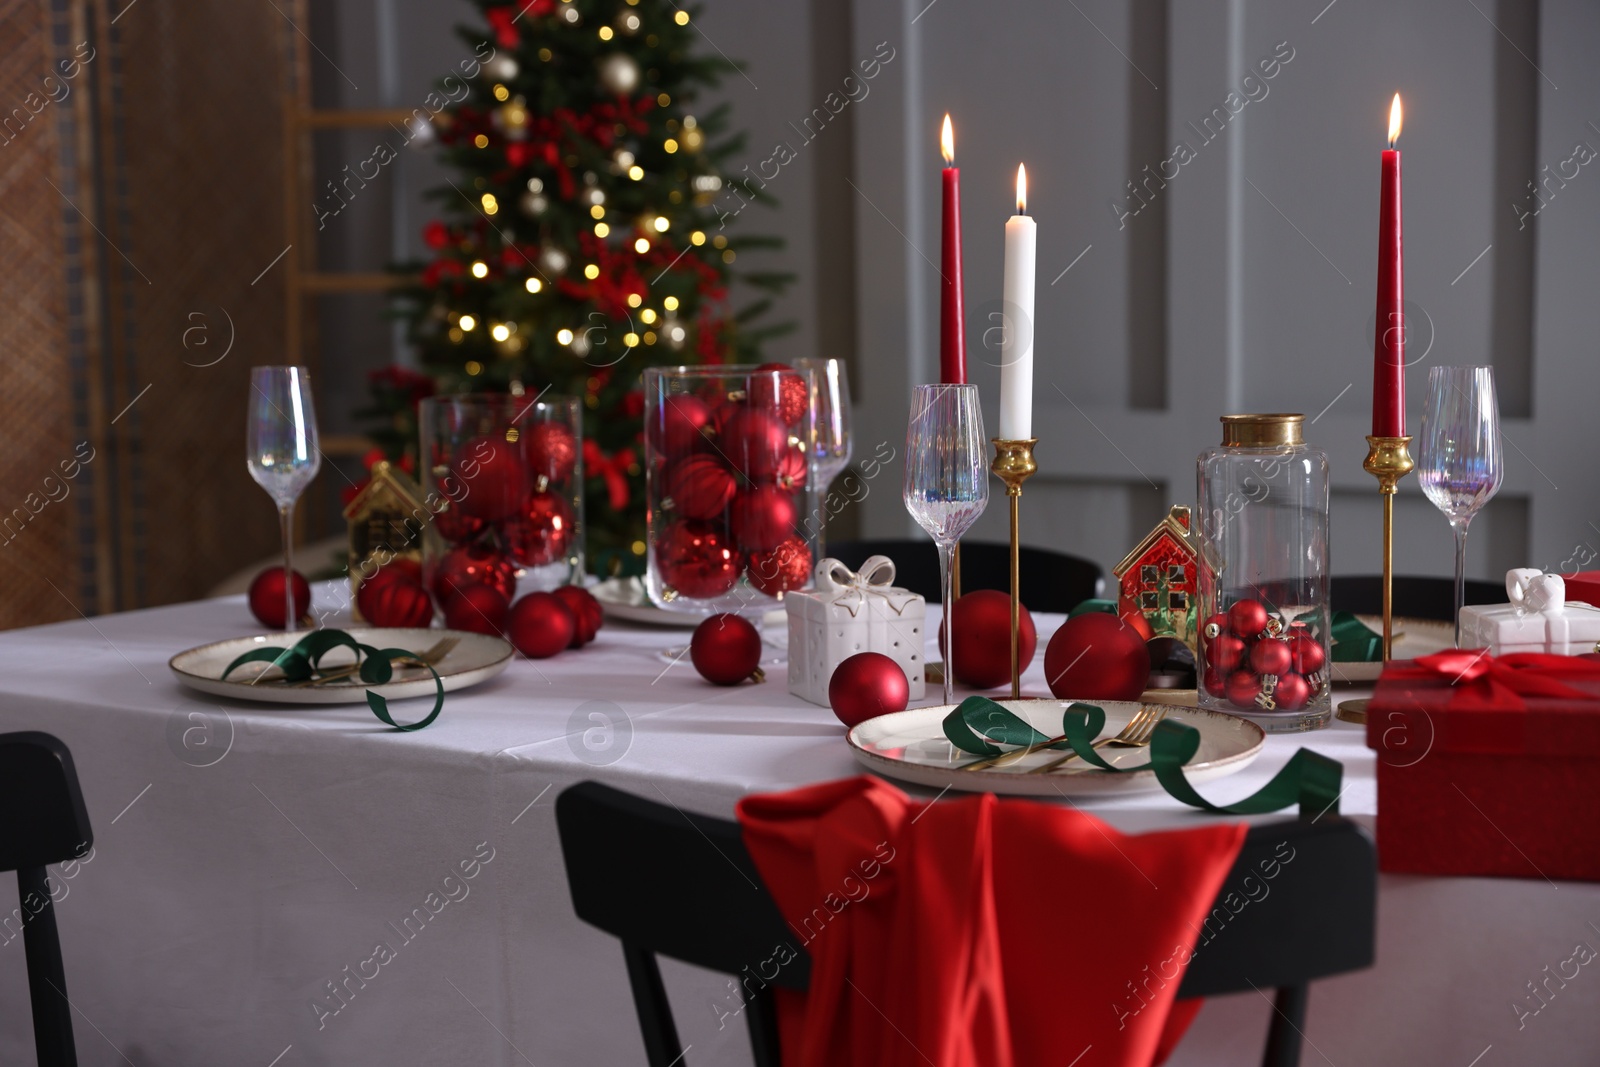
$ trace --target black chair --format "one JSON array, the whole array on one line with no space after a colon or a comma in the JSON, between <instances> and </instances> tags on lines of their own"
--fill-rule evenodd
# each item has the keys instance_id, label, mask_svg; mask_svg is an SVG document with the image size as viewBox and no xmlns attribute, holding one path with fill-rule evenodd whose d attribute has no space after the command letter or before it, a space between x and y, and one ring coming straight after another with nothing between
<instances>
[{"instance_id":1,"label":"black chair","mask_svg":"<svg viewBox=\"0 0 1600 1067\"><path fill-rule=\"evenodd\" d=\"M1453 578L1395 576L1392 581L1393 610L1394 616L1454 622L1454 582ZM1381 576L1341 576L1330 578L1330 603L1333 610L1380 616L1382 609ZM1504 584L1477 580L1466 580L1464 602L1468 605L1506 603L1507 596Z\"/></svg>"},{"instance_id":2,"label":"black chair","mask_svg":"<svg viewBox=\"0 0 1600 1067\"><path fill-rule=\"evenodd\" d=\"M753 963L771 959L776 945L793 945L793 935L765 889L735 822L695 815L590 781L567 788L556 800L556 816L571 894L578 918L621 939L650 1067L673 1067L683 1055L656 959L658 953L745 980ZM1219 896L1217 930L1210 918L1178 992L1185 998L1276 987L1277 994L1263 1062L1266 1067L1294 1067L1299 1061L1310 981L1371 966L1375 955L1376 854L1369 837L1352 822L1329 816L1317 821L1285 821L1254 826ZM746 1017L757 1067L778 1067L779 1058L774 995L768 986L746 981ZM1264 863L1280 862L1269 892L1234 912L1220 903L1227 895L1246 893L1245 878L1261 879ZM797 958L778 969L771 986L802 990L809 984L809 958L796 946ZM1284 844L1294 852L1284 863Z\"/></svg>"},{"instance_id":3,"label":"black chair","mask_svg":"<svg viewBox=\"0 0 1600 1067\"><path fill-rule=\"evenodd\" d=\"M1019 568L1024 577L1022 603L1032 612L1067 613L1084 600L1101 596L1106 584L1102 569L1091 561L1051 550L1022 546L1019 552ZM925 597L931 604L942 598L938 552L932 541L923 539L826 542L824 552L856 571L871 555L884 555L896 562L896 584ZM1010 590L1009 545L965 540L960 544L962 592L980 589Z\"/></svg>"},{"instance_id":4,"label":"black chair","mask_svg":"<svg viewBox=\"0 0 1600 1067\"><path fill-rule=\"evenodd\" d=\"M49 734L29 731L0 734L0 870L16 870L38 1067L76 1067L76 1059L71 1016L52 900L46 877L46 866L81 858L93 843L89 821L70 752L60 740Z\"/></svg>"}]
</instances>

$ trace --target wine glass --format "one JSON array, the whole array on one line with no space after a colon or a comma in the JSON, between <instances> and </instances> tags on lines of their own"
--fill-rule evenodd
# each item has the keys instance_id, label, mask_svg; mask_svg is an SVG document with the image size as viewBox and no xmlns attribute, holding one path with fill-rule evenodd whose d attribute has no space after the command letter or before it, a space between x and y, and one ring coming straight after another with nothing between
<instances>
[{"instance_id":1,"label":"wine glass","mask_svg":"<svg viewBox=\"0 0 1600 1067\"><path fill-rule=\"evenodd\" d=\"M843 358L808 357L795 360L796 369L812 371L811 400L814 424L811 453L815 489L819 502L817 541L817 559L823 558L827 509L825 498L829 484L847 467L852 453L851 406L847 372Z\"/></svg>"},{"instance_id":2,"label":"wine glass","mask_svg":"<svg viewBox=\"0 0 1600 1067\"><path fill-rule=\"evenodd\" d=\"M307 484L317 475L321 462L316 421L307 368L295 366L260 366L252 368L247 437L247 463L251 476L272 497L279 510L284 556L285 631L296 629L292 559L292 520L294 504Z\"/></svg>"},{"instance_id":3,"label":"wine glass","mask_svg":"<svg viewBox=\"0 0 1600 1067\"><path fill-rule=\"evenodd\" d=\"M907 433L907 450L903 498L910 515L933 537L939 550L943 616L944 704L951 704L953 676L952 561L955 543L982 513L987 503L989 467L977 386L968 384L915 385Z\"/></svg>"},{"instance_id":4,"label":"wine glass","mask_svg":"<svg viewBox=\"0 0 1600 1067\"><path fill-rule=\"evenodd\" d=\"M1419 481L1427 499L1445 514L1455 534L1456 552L1455 587L1456 644L1459 648L1461 637L1460 615L1464 600L1466 538L1471 518L1497 492L1503 477L1503 452L1500 439L1498 406L1492 368L1487 366L1436 366L1430 370L1417 464Z\"/></svg>"}]
</instances>

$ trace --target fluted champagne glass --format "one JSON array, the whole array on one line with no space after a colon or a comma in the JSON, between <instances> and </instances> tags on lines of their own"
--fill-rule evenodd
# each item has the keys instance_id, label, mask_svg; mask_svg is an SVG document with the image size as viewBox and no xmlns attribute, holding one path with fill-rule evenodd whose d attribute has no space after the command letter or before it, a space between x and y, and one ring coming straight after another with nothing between
<instances>
[{"instance_id":1,"label":"fluted champagne glass","mask_svg":"<svg viewBox=\"0 0 1600 1067\"><path fill-rule=\"evenodd\" d=\"M317 474L321 461L316 420L307 368L295 366L260 366L252 368L247 435L247 465L253 479L271 496L279 511L284 560L285 631L296 629L292 556L292 532L293 510L298 497Z\"/></svg>"}]
</instances>

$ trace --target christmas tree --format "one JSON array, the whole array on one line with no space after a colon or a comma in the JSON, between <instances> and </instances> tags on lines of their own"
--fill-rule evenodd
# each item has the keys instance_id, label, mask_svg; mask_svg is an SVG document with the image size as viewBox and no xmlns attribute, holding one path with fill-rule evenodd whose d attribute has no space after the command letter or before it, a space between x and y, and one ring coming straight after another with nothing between
<instances>
[{"instance_id":1,"label":"christmas tree","mask_svg":"<svg viewBox=\"0 0 1600 1067\"><path fill-rule=\"evenodd\" d=\"M642 369L653 364L759 362L758 345L785 326L754 324L771 303L768 294L735 311L728 296L740 252L780 244L773 238L732 236L726 225L745 203L763 200L763 194L720 170L744 140L727 134L727 105L696 115L696 94L737 68L726 59L695 56L694 13L664 0L518 0L479 4L487 27L461 27L458 33L483 61L475 78L440 82L451 103L430 116L442 160L460 174L430 194L443 215L423 232L433 259L406 267L417 280L396 293L427 382L391 369L373 377L373 437L393 460L416 448L415 397L428 391L574 394L584 400L587 545L592 568L603 574L643 570ZM787 283L787 275L740 270L738 280L771 294Z\"/></svg>"}]
</instances>

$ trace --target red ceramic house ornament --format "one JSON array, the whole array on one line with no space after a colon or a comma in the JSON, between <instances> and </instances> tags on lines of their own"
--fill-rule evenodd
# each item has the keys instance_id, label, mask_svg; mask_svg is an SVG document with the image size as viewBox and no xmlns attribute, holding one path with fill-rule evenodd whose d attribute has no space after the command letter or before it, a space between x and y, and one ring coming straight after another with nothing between
<instances>
[{"instance_id":1,"label":"red ceramic house ornament","mask_svg":"<svg viewBox=\"0 0 1600 1067\"><path fill-rule=\"evenodd\" d=\"M1167 514L1112 571L1118 582L1118 615L1147 636L1172 636L1194 648L1198 591L1198 557L1190 533L1190 508L1175 504Z\"/></svg>"}]
</instances>

